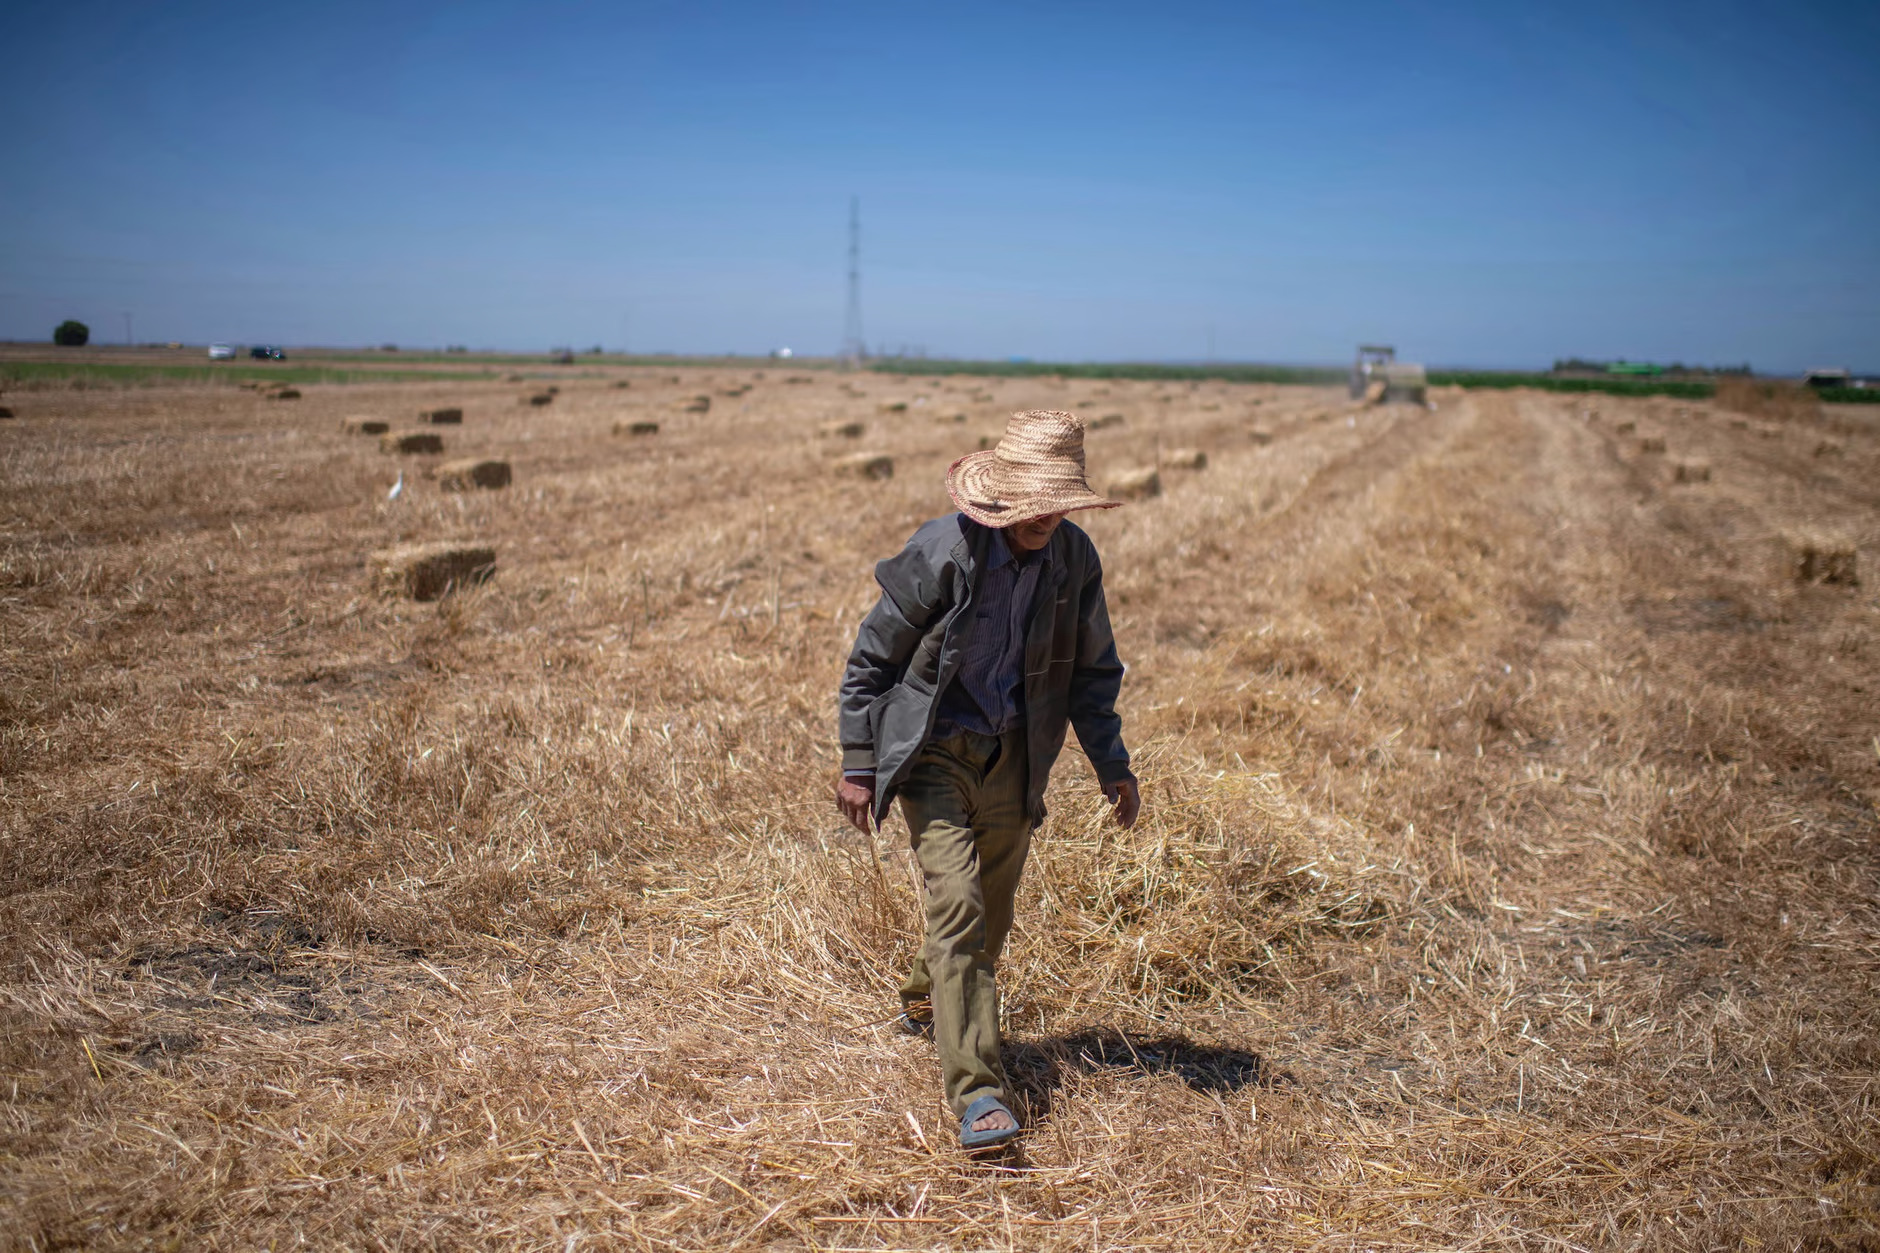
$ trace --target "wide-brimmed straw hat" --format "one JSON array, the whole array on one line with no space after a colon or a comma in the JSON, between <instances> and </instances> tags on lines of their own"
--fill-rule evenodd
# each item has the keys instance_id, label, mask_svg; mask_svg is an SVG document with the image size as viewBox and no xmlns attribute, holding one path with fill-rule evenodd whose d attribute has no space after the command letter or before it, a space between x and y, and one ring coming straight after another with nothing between
<instances>
[{"instance_id":1,"label":"wide-brimmed straw hat","mask_svg":"<svg viewBox=\"0 0 1880 1253\"><path fill-rule=\"evenodd\" d=\"M947 491L962 513L989 527L1006 527L1055 513L1118 507L1121 502L1106 499L1092 490L1086 479L1084 449L1085 423L1074 414L1062 411L1027 411L1012 414L1003 437L994 448L970 453L956 460L947 471Z\"/></svg>"}]
</instances>

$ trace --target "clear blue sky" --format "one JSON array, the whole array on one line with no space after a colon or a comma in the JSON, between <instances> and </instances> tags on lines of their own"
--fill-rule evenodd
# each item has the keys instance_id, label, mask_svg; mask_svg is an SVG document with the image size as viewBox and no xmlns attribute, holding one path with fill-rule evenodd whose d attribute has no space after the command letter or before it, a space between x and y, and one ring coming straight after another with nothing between
<instances>
[{"instance_id":1,"label":"clear blue sky","mask_svg":"<svg viewBox=\"0 0 1880 1253\"><path fill-rule=\"evenodd\" d=\"M831 352L842 336L847 198L862 197L866 337L944 355L1060 359L1200 359L1229 359L1340 362L1358 340L1382 339L1429 363L1542 366L1563 355L1880 368L1880 5L1560 4L566 5L19 4L1 11L0 338L43 340L68 315L115 341L130 310L138 340L431 345Z\"/></svg>"}]
</instances>

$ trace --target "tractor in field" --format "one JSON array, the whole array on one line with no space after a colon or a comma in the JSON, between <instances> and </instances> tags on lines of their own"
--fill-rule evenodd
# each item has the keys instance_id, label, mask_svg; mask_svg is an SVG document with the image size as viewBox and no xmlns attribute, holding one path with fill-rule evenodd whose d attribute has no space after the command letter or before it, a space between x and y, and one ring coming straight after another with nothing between
<instances>
[{"instance_id":1,"label":"tractor in field","mask_svg":"<svg viewBox=\"0 0 1880 1253\"><path fill-rule=\"evenodd\" d=\"M1396 361L1394 347L1382 345L1359 345L1349 381L1350 397L1355 400L1362 399L1369 403L1406 403L1422 405L1426 403L1427 380L1423 365Z\"/></svg>"}]
</instances>

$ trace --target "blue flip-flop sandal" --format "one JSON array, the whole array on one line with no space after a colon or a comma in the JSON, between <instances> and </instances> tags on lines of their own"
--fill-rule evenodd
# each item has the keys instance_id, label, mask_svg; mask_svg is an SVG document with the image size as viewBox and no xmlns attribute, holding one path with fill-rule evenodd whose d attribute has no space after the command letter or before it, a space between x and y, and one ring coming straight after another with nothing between
<instances>
[{"instance_id":1,"label":"blue flip-flop sandal","mask_svg":"<svg viewBox=\"0 0 1880 1253\"><path fill-rule=\"evenodd\" d=\"M961 1117L960 1142L962 1147L968 1149L982 1149L1002 1144L1017 1137L1022 1129L1012 1111L998 1098L988 1095L973 1101ZM1004 1112L1012 1123L1011 1127L978 1131L971 1129L977 1120L994 1111Z\"/></svg>"}]
</instances>

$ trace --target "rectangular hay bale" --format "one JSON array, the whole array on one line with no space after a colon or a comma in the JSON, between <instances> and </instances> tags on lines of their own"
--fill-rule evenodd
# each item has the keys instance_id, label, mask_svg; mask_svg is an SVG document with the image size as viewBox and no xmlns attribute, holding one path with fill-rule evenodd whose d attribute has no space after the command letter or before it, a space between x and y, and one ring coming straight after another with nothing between
<instances>
[{"instance_id":1,"label":"rectangular hay bale","mask_svg":"<svg viewBox=\"0 0 1880 1253\"><path fill-rule=\"evenodd\" d=\"M1113 498L1123 500L1135 500L1151 498L1161 494L1162 484L1158 470L1150 467L1120 473L1107 480L1104 493Z\"/></svg>"},{"instance_id":2,"label":"rectangular hay bale","mask_svg":"<svg viewBox=\"0 0 1880 1253\"><path fill-rule=\"evenodd\" d=\"M463 420L463 412L461 408L455 407L448 407L429 410L420 412L420 419L434 425L445 424L461 424Z\"/></svg>"},{"instance_id":3,"label":"rectangular hay bale","mask_svg":"<svg viewBox=\"0 0 1880 1253\"><path fill-rule=\"evenodd\" d=\"M1195 449L1176 449L1162 455L1162 465L1170 468L1190 470L1204 470L1208 464L1208 457L1206 451Z\"/></svg>"},{"instance_id":4,"label":"rectangular hay bale","mask_svg":"<svg viewBox=\"0 0 1880 1253\"><path fill-rule=\"evenodd\" d=\"M1662 454L1666 452L1666 442L1665 437L1657 435L1643 436L1638 439L1638 451L1642 454Z\"/></svg>"},{"instance_id":5,"label":"rectangular hay bale","mask_svg":"<svg viewBox=\"0 0 1880 1253\"><path fill-rule=\"evenodd\" d=\"M435 601L450 592L482 583L494 574L496 563L494 548L484 544L441 541L403 546L374 553L371 560L374 585L380 592L421 601Z\"/></svg>"},{"instance_id":6,"label":"rectangular hay bale","mask_svg":"<svg viewBox=\"0 0 1880 1253\"><path fill-rule=\"evenodd\" d=\"M859 438L865 433L865 426L861 421L838 421L824 422L819 429L819 434L825 438Z\"/></svg>"},{"instance_id":7,"label":"rectangular hay bale","mask_svg":"<svg viewBox=\"0 0 1880 1253\"><path fill-rule=\"evenodd\" d=\"M383 452L400 454L432 454L441 453L444 447L442 437L432 432L411 431L407 432L389 432L381 435L380 445Z\"/></svg>"},{"instance_id":8,"label":"rectangular hay bale","mask_svg":"<svg viewBox=\"0 0 1880 1253\"><path fill-rule=\"evenodd\" d=\"M1814 533L1803 533L1789 536L1787 540L1793 576L1797 582L1808 584L1823 584L1852 587L1859 585L1857 546L1847 537Z\"/></svg>"},{"instance_id":9,"label":"rectangular hay bale","mask_svg":"<svg viewBox=\"0 0 1880 1253\"><path fill-rule=\"evenodd\" d=\"M545 406L553 403L554 395L550 392L538 392L523 398L521 403L531 406Z\"/></svg>"},{"instance_id":10,"label":"rectangular hay bale","mask_svg":"<svg viewBox=\"0 0 1880 1253\"><path fill-rule=\"evenodd\" d=\"M638 437L650 436L659 433L660 425L657 421L643 420L633 421L616 421L613 426L613 432L616 436L623 435Z\"/></svg>"},{"instance_id":11,"label":"rectangular hay bale","mask_svg":"<svg viewBox=\"0 0 1880 1253\"><path fill-rule=\"evenodd\" d=\"M1711 465L1706 461L1680 461L1673 468L1673 481L1680 483L1709 482L1711 478Z\"/></svg>"},{"instance_id":12,"label":"rectangular hay bale","mask_svg":"<svg viewBox=\"0 0 1880 1253\"><path fill-rule=\"evenodd\" d=\"M839 475L880 481L892 478L894 471L894 462L891 456L879 453L861 452L837 458L833 465Z\"/></svg>"},{"instance_id":13,"label":"rectangular hay bale","mask_svg":"<svg viewBox=\"0 0 1880 1253\"><path fill-rule=\"evenodd\" d=\"M439 487L449 491L464 491L478 489L499 489L508 487L512 480L511 466L507 460L495 458L468 458L445 463L437 468Z\"/></svg>"},{"instance_id":14,"label":"rectangular hay bale","mask_svg":"<svg viewBox=\"0 0 1880 1253\"><path fill-rule=\"evenodd\" d=\"M1261 428L1253 428L1248 432L1250 440L1257 445L1263 446L1271 444L1274 438L1272 432Z\"/></svg>"},{"instance_id":15,"label":"rectangular hay bale","mask_svg":"<svg viewBox=\"0 0 1880 1253\"><path fill-rule=\"evenodd\" d=\"M391 429L388 421L361 415L344 418L340 427L344 433L364 435L384 435Z\"/></svg>"}]
</instances>

